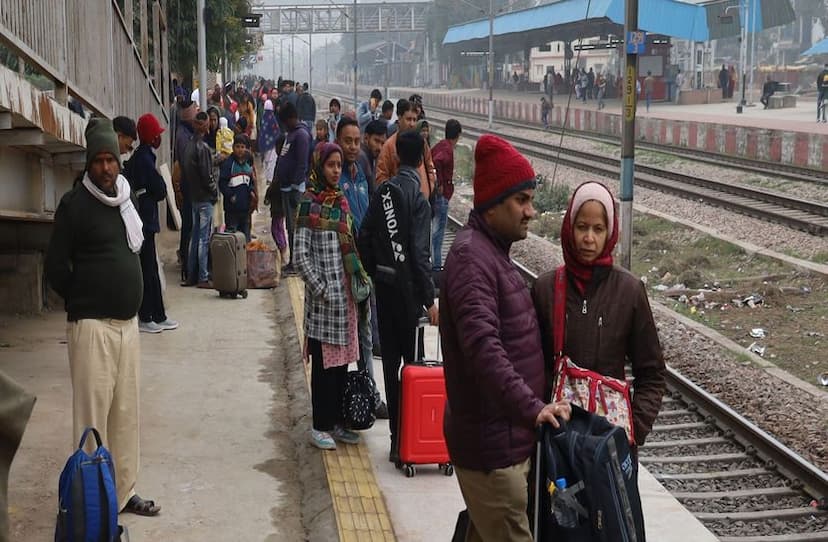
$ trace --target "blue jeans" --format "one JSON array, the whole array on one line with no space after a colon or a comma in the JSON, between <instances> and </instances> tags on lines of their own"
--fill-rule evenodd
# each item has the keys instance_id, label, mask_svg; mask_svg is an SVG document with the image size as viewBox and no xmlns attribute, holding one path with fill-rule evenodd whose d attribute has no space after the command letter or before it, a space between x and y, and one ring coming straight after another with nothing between
<instances>
[{"instance_id":1,"label":"blue jeans","mask_svg":"<svg viewBox=\"0 0 828 542\"><path fill-rule=\"evenodd\" d=\"M652 98L650 92L645 92L646 111L649 112Z\"/></svg>"},{"instance_id":2,"label":"blue jeans","mask_svg":"<svg viewBox=\"0 0 828 542\"><path fill-rule=\"evenodd\" d=\"M440 194L436 194L434 200L433 218L431 223L432 239L432 265L433 269L438 269L442 267L442 248L445 229L447 221L448 200Z\"/></svg>"},{"instance_id":3,"label":"blue jeans","mask_svg":"<svg viewBox=\"0 0 828 542\"><path fill-rule=\"evenodd\" d=\"M381 402L380 394L376 386L373 367L372 340L372 319L371 304L370 298L358 304L358 335L360 356L357 362L358 370L365 370L371 378L374 389L373 391L375 403L375 409Z\"/></svg>"},{"instance_id":4,"label":"blue jeans","mask_svg":"<svg viewBox=\"0 0 828 542\"><path fill-rule=\"evenodd\" d=\"M212 226L213 204L209 202L193 202L192 207L193 224L189 250L188 265L188 280L198 282L206 282L209 278L207 266L208 259L209 241Z\"/></svg>"}]
</instances>

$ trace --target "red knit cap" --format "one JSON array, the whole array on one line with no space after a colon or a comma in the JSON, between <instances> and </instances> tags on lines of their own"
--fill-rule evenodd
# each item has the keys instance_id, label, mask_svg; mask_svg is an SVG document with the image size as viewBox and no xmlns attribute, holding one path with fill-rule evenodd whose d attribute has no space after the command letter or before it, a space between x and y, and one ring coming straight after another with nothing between
<instances>
[{"instance_id":1,"label":"red knit cap","mask_svg":"<svg viewBox=\"0 0 828 542\"><path fill-rule=\"evenodd\" d=\"M154 115L150 113L146 113L139 118L137 124L137 130L140 142L144 144L152 144L158 136L160 136L165 130Z\"/></svg>"},{"instance_id":2,"label":"red knit cap","mask_svg":"<svg viewBox=\"0 0 828 542\"><path fill-rule=\"evenodd\" d=\"M475 166L473 182L474 196L474 206L479 212L488 209L514 193L527 188L534 188L536 184L536 175L531 165L526 158L522 155L509 143L500 137L488 134L480 137L477 142L475 149Z\"/></svg>"}]
</instances>

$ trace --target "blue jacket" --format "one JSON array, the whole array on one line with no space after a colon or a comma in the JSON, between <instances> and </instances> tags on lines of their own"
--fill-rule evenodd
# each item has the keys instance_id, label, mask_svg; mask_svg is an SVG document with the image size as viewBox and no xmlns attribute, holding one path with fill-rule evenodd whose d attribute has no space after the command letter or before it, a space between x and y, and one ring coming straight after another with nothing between
<instances>
[{"instance_id":1,"label":"blue jacket","mask_svg":"<svg viewBox=\"0 0 828 542\"><path fill-rule=\"evenodd\" d=\"M160 229L158 203L166 198L167 192L165 182L156 169L156 157L151 146L141 143L132 156L124 165L123 173L138 201L137 210L143 223L143 232L148 233L158 233Z\"/></svg>"},{"instance_id":2,"label":"blue jacket","mask_svg":"<svg viewBox=\"0 0 828 542\"><path fill-rule=\"evenodd\" d=\"M365 175L359 163L355 162L352 166L344 163L339 183L342 190L348 202L356 233L360 230L361 224L367 212L369 201L369 196L368 183ZM352 168L356 174L352 176Z\"/></svg>"},{"instance_id":3,"label":"blue jacket","mask_svg":"<svg viewBox=\"0 0 828 542\"><path fill-rule=\"evenodd\" d=\"M222 162L220 169L219 182L219 189L223 196L224 211L228 213L247 213L250 208L251 194L255 191L254 174L252 166L246 161L242 163L237 162L233 155Z\"/></svg>"}]
</instances>

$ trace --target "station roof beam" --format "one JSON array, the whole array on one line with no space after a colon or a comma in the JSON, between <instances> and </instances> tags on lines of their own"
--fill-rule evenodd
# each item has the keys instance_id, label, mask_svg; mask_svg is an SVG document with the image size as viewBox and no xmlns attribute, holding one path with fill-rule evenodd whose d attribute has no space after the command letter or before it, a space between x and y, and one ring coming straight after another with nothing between
<instances>
[{"instance_id":1,"label":"station roof beam","mask_svg":"<svg viewBox=\"0 0 828 542\"><path fill-rule=\"evenodd\" d=\"M264 6L255 8L255 13L261 15L259 31L265 34L315 34L354 33L354 20L357 33L380 32L421 32L427 29L427 11L432 4L432 1L409 1L411 2L373 3L360 3L356 5L356 17L353 4L325 4L298 6Z\"/></svg>"}]
</instances>

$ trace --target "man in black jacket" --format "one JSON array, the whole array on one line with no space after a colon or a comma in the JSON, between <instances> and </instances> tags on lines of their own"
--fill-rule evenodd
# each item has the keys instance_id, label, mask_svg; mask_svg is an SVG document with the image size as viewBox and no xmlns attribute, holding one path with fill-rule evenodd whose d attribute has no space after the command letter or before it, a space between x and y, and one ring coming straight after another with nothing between
<instances>
[{"instance_id":1,"label":"man in black jacket","mask_svg":"<svg viewBox=\"0 0 828 542\"><path fill-rule=\"evenodd\" d=\"M155 239L156 234L160 232L158 202L164 200L167 194L166 185L156 168L156 156L154 150L161 146L161 134L165 131L153 114L147 113L139 118L136 131L141 143L124 167L124 173L138 201L138 212L143 223L144 242L140 254L142 273L144 286L142 303L139 312L139 331L147 333L159 333L165 330L175 330L179 323L168 318L164 309L161 283L158 266Z\"/></svg>"},{"instance_id":2,"label":"man in black jacket","mask_svg":"<svg viewBox=\"0 0 828 542\"><path fill-rule=\"evenodd\" d=\"M420 190L420 179L417 169L423 159L423 137L413 130L399 134L395 148L400 159L400 173L378 186L373 195L359 233L359 251L366 269L373 280L375 287L384 377L391 436L390 462L398 461L397 425L399 416L399 369L401 361L412 362L415 356L414 347L418 319L426 309L431 325L438 325L438 312L434 300L435 292L431 276L430 243L431 210L427 201Z\"/></svg>"},{"instance_id":3,"label":"man in black jacket","mask_svg":"<svg viewBox=\"0 0 828 542\"><path fill-rule=\"evenodd\" d=\"M828 100L828 63L826 63L822 72L818 75L817 82L818 95L817 112L817 122L820 122L820 112L821 114L821 120L824 124L826 121L826 100Z\"/></svg>"},{"instance_id":4,"label":"man in black jacket","mask_svg":"<svg viewBox=\"0 0 828 542\"><path fill-rule=\"evenodd\" d=\"M198 112L195 123L195 132L185 149L182 161L182 175L189 185L192 208L192 231L187 261L188 267L187 279L181 286L191 286L196 285L200 288L210 288L207 265L209 241L212 225L213 207L219 197L212 162L212 151L203 139L209 129L207 112Z\"/></svg>"},{"instance_id":5,"label":"man in black jacket","mask_svg":"<svg viewBox=\"0 0 828 542\"><path fill-rule=\"evenodd\" d=\"M55 214L54 225L45 263L48 285L64 299L68 322L67 339L73 398L73 443L79 440L86 427L96 427L113 457L119 510L145 515L157 515L160 509L154 502L142 499L135 494L140 455L139 440L139 400L140 342L136 315L141 305L143 286L139 254L143 242L142 223L134 205L129 184L120 173L119 148L116 134L109 119L91 119L86 129L86 172L81 182L62 197Z\"/></svg>"},{"instance_id":6,"label":"man in black jacket","mask_svg":"<svg viewBox=\"0 0 828 542\"><path fill-rule=\"evenodd\" d=\"M769 104L769 98L775 93L776 89L776 82L772 81L771 75L766 76L766 81L763 85L762 94L760 101L763 105L766 110Z\"/></svg>"}]
</instances>

